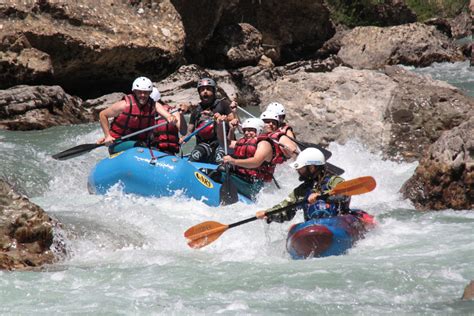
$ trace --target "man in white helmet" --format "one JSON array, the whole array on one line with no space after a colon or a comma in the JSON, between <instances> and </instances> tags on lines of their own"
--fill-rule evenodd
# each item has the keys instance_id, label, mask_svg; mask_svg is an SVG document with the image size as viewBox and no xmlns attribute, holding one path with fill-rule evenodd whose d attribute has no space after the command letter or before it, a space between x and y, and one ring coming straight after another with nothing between
<instances>
[{"instance_id":1,"label":"man in white helmet","mask_svg":"<svg viewBox=\"0 0 474 316\"><path fill-rule=\"evenodd\" d=\"M295 138L294 132L292 127L288 125L285 121L286 116L286 112L284 106L280 103L276 102L272 102L267 105L266 111L271 111L277 114L279 118L279 129L283 134L292 138Z\"/></svg>"},{"instance_id":2,"label":"man in white helmet","mask_svg":"<svg viewBox=\"0 0 474 316\"><path fill-rule=\"evenodd\" d=\"M232 165L231 175L240 193L252 199L254 199L263 186L265 182L272 182L275 166L275 146L271 140L263 133L264 123L261 119L255 118L248 118L243 122L242 127L244 135L238 141L229 139L229 147L234 149L233 155L228 155L223 157L223 162ZM219 132L219 137L223 137L223 133ZM221 180L226 178L224 173Z\"/></svg>"},{"instance_id":3,"label":"man in white helmet","mask_svg":"<svg viewBox=\"0 0 474 316\"><path fill-rule=\"evenodd\" d=\"M163 117L169 122L176 123L176 118L163 108L160 104L155 102L150 96L153 89L153 85L151 80L145 77L137 77L132 84L132 94L127 95L121 100L113 104L100 112L99 117L100 123L105 136L97 140L98 144L104 143L110 146L115 139L147 128L155 124L155 117L157 113ZM109 153L117 152L132 147L139 141L146 142L149 133L145 132L137 135L120 144L120 146L115 148L115 144L109 147ZM109 119L113 119L112 123L109 126Z\"/></svg>"},{"instance_id":4,"label":"man in white helmet","mask_svg":"<svg viewBox=\"0 0 474 316\"><path fill-rule=\"evenodd\" d=\"M307 148L300 153L295 161L289 165L298 171L299 180L304 182L294 189L287 198L277 205L264 211L260 211L256 213L257 218L266 219L268 223L275 221L280 223L291 220L295 216L297 209L303 208L305 221L313 218L317 218L335 216L340 212L347 211L351 197L345 196L334 196L330 197L326 195L329 192L339 183L345 180L338 176L331 175L326 172L326 163L325 158L322 152L315 148ZM276 214L271 215L267 217L265 213L270 211L296 203L301 201L303 203L296 205L292 209Z\"/></svg>"}]
</instances>

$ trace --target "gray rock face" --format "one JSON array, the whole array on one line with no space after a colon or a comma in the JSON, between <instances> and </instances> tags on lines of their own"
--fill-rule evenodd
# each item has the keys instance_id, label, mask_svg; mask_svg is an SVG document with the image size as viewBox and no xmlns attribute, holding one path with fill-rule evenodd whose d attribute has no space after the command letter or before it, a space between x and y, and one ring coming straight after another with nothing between
<instances>
[{"instance_id":1,"label":"gray rock face","mask_svg":"<svg viewBox=\"0 0 474 316\"><path fill-rule=\"evenodd\" d=\"M301 139L316 143L327 144L333 141L344 143L350 139L358 139L373 151L380 151L390 158L412 160L420 158L422 152L440 136L443 131L450 129L462 123L474 106L474 100L462 94L454 87L448 84L415 74L394 66L385 68L385 72L366 70L356 70L340 66L336 68L337 62L326 65L316 62L301 62L271 69L264 69L249 67L242 69L242 81L241 86L245 86L248 92L247 99L254 100L264 109L268 103L275 101L283 103L287 110L287 119ZM330 72L319 72L330 68L335 68Z\"/></svg>"},{"instance_id":2,"label":"gray rock face","mask_svg":"<svg viewBox=\"0 0 474 316\"><path fill-rule=\"evenodd\" d=\"M435 62L451 62L464 60L463 54L455 45L451 43L447 36L439 32L435 27L419 23L414 23L403 25L385 28L375 27L357 27L345 35L341 40L341 48L338 55L345 63L355 68L364 69L379 69L386 65L394 65L398 64L422 66L427 66Z\"/></svg>"},{"instance_id":3,"label":"gray rock face","mask_svg":"<svg viewBox=\"0 0 474 316\"><path fill-rule=\"evenodd\" d=\"M82 102L80 98L74 97L66 94L62 88L58 86L16 86L5 90L0 90L0 129L15 130L29 130L42 129L54 126L61 125L75 124L89 122L94 120L91 114L81 106Z\"/></svg>"},{"instance_id":4,"label":"gray rock face","mask_svg":"<svg viewBox=\"0 0 474 316\"><path fill-rule=\"evenodd\" d=\"M417 209L428 210L426 209L438 210L450 208L455 209L474 209L474 111L471 111L469 119L465 122L449 131L445 132L429 149L423 156L413 176L404 185L401 190L404 196L412 201Z\"/></svg>"},{"instance_id":5,"label":"gray rock face","mask_svg":"<svg viewBox=\"0 0 474 316\"><path fill-rule=\"evenodd\" d=\"M55 239L54 231L58 228L58 223L52 219L38 206L32 203L25 197L18 194L5 182L0 179L0 269L9 270L21 270L39 267L46 264L50 264L62 258L66 255L66 250L63 242Z\"/></svg>"},{"instance_id":6,"label":"gray rock face","mask_svg":"<svg viewBox=\"0 0 474 316\"><path fill-rule=\"evenodd\" d=\"M0 4L0 88L10 87L17 84L33 83L48 79L58 82L76 82L83 79L101 82L122 80L126 77L132 78L140 74L158 76L168 73L182 59L185 34L177 12L168 0L164 0L151 6L139 9L121 1L110 1L80 0L67 2L47 1L25 2L17 1Z\"/></svg>"}]
</instances>

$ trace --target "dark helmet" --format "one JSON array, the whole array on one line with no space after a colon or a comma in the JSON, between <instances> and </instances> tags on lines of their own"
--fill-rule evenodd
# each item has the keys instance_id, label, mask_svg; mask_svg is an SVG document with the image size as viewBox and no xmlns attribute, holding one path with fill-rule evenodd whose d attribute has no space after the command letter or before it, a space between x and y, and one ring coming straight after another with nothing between
<instances>
[{"instance_id":1,"label":"dark helmet","mask_svg":"<svg viewBox=\"0 0 474 316\"><path fill-rule=\"evenodd\" d=\"M212 87L215 92L216 88L216 83L213 79L209 78L202 78L198 81L197 88L199 91L199 88L208 86Z\"/></svg>"}]
</instances>

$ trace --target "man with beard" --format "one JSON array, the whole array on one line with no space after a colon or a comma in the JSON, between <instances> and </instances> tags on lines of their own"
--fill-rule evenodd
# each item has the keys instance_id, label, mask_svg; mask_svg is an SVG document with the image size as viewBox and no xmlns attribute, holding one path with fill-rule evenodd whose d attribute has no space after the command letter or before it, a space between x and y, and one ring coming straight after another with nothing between
<instances>
[{"instance_id":1,"label":"man with beard","mask_svg":"<svg viewBox=\"0 0 474 316\"><path fill-rule=\"evenodd\" d=\"M307 148L300 153L295 161L289 165L298 171L299 180L304 182L294 189L284 201L267 210L257 212L256 217L262 219L266 219L267 223L274 221L281 223L285 221L290 221L295 215L298 209L303 208L305 221L316 218L336 216L341 212L348 211L349 207L350 197L344 195L328 196L327 193L331 191L337 184L345 180L338 176L330 175L326 170L326 165L325 158L322 152L315 148ZM293 208L284 212L268 216L264 213L280 208L285 207L292 204L296 204Z\"/></svg>"},{"instance_id":2,"label":"man with beard","mask_svg":"<svg viewBox=\"0 0 474 316\"><path fill-rule=\"evenodd\" d=\"M175 124L177 119L163 108L161 104L154 101L150 96L153 89L153 85L151 80L145 77L137 77L132 84L132 94L126 95L122 100L117 102L100 112L99 117L100 123L105 136L97 140L98 145L104 143L109 146L109 153L115 153L139 145L146 145L149 132L145 132L132 137L128 140L117 144L113 144L115 139L145 129L154 125L156 113L162 116L169 122ZM113 122L109 125L109 118L113 118Z\"/></svg>"},{"instance_id":3,"label":"man with beard","mask_svg":"<svg viewBox=\"0 0 474 316\"><path fill-rule=\"evenodd\" d=\"M216 84L214 80L210 78L203 78L198 81L197 88L201 102L197 106L191 113L190 120L188 126L188 134L208 123L209 119L217 120L222 116L221 120L224 120L226 123L233 120L234 116L231 110L229 101L225 99L217 99L216 94ZM219 146L219 142L217 138L216 124L214 123L202 129L196 136L196 146L191 152L189 161L220 163L224 154L223 148Z\"/></svg>"}]
</instances>

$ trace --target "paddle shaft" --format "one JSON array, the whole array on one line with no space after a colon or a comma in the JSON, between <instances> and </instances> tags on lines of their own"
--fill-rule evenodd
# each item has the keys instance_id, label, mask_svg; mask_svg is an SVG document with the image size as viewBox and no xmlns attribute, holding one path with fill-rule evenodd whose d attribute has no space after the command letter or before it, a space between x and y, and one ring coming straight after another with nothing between
<instances>
[{"instance_id":1,"label":"paddle shaft","mask_svg":"<svg viewBox=\"0 0 474 316\"><path fill-rule=\"evenodd\" d=\"M186 143L187 142L194 136L202 130L214 122L213 120L209 119L207 123L200 127L196 129L191 133L184 138L182 144Z\"/></svg>"},{"instance_id":2,"label":"paddle shaft","mask_svg":"<svg viewBox=\"0 0 474 316\"><path fill-rule=\"evenodd\" d=\"M265 213L265 215L270 215L280 213L291 209L298 205L303 204L303 201L299 201L297 202L278 209L271 211ZM233 223L228 225L228 228L232 228L246 223L254 221L258 219L256 216L237 222Z\"/></svg>"}]
</instances>

